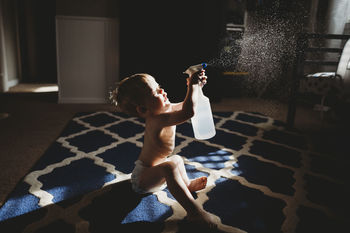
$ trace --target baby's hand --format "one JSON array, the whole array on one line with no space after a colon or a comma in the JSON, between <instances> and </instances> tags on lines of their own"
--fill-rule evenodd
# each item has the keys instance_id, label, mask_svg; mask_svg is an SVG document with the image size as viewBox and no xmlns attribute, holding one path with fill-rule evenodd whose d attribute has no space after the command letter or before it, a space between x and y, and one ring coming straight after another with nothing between
<instances>
[{"instance_id":1,"label":"baby's hand","mask_svg":"<svg viewBox=\"0 0 350 233\"><path fill-rule=\"evenodd\" d=\"M202 88L207 82L207 76L205 75L205 71L203 68L202 70L195 73L191 76L192 77L187 78L187 85L192 84L190 85L199 84Z\"/></svg>"}]
</instances>

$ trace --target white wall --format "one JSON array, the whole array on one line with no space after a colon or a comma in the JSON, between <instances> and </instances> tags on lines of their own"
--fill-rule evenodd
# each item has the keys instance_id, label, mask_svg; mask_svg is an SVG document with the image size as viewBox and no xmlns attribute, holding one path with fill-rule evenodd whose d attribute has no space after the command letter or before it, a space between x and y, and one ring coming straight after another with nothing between
<instances>
[{"instance_id":1,"label":"white wall","mask_svg":"<svg viewBox=\"0 0 350 233\"><path fill-rule=\"evenodd\" d=\"M325 34L344 34L347 23L350 23L350 0L330 0L326 18L327 22ZM346 40L333 39L335 40L327 40L327 47L336 48L343 48L346 42ZM326 55L328 60L339 60L339 54L334 53L330 53ZM337 67L330 67L324 66L323 69L334 73L337 69ZM350 34L348 31L347 34Z\"/></svg>"},{"instance_id":2,"label":"white wall","mask_svg":"<svg viewBox=\"0 0 350 233\"><path fill-rule=\"evenodd\" d=\"M328 17L328 24L327 33L332 34L343 34L344 30L345 23L349 22L350 20L350 1L348 0L331 0L329 4L329 9L327 19Z\"/></svg>"},{"instance_id":3,"label":"white wall","mask_svg":"<svg viewBox=\"0 0 350 233\"><path fill-rule=\"evenodd\" d=\"M344 34L344 30L346 26L347 23L350 23L350 1L348 0L332 0L329 4L329 8L327 18L328 26L327 24L327 29L326 33L331 34ZM336 40L330 40L328 46L337 48L338 47L342 47L344 46L346 41ZM350 32L347 32L347 34L350 34Z\"/></svg>"}]
</instances>

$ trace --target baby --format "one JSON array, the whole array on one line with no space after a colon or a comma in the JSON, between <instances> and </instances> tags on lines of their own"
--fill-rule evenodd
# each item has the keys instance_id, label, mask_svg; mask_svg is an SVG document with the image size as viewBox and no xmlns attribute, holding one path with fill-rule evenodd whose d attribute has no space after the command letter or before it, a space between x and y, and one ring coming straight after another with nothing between
<instances>
[{"instance_id":1,"label":"baby","mask_svg":"<svg viewBox=\"0 0 350 233\"><path fill-rule=\"evenodd\" d=\"M191 193L202 189L206 187L207 177L202 177L192 180L188 178L182 158L178 155L171 155L175 146L175 137L176 125L180 124L191 118L194 114L194 106L196 103L196 93L200 87L206 83L205 71L202 70L187 78L187 92L184 101L179 103L171 103L167 97L167 93L160 86L151 75L141 73L133 75L122 80L117 87L112 93L111 98L120 108L124 112L132 116L140 117L145 119L145 127L143 147L134 168L131 178L132 186L135 191L141 193L149 193L164 189L166 183L169 190L176 199L187 212L187 220L190 222L203 225L212 228L216 227L211 215L202 208L195 200Z\"/></svg>"}]
</instances>

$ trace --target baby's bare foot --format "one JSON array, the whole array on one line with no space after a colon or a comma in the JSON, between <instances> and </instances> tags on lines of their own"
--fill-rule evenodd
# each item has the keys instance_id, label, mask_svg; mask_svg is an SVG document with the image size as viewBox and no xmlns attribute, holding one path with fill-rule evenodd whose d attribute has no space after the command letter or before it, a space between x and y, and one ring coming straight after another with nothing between
<instances>
[{"instance_id":1,"label":"baby's bare foot","mask_svg":"<svg viewBox=\"0 0 350 233\"><path fill-rule=\"evenodd\" d=\"M188 188L191 192L194 192L205 188L207 183L207 177L204 176L196 179L191 180L189 185Z\"/></svg>"}]
</instances>

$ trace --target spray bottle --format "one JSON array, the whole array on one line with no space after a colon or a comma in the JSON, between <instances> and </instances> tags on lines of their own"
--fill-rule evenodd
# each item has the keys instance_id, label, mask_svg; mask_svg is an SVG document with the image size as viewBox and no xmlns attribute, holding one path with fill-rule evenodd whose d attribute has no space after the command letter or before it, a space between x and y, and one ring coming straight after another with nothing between
<instances>
[{"instance_id":1,"label":"spray bottle","mask_svg":"<svg viewBox=\"0 0 350 233\"><path fill-rule=\"evenodd\" d=\"M209 98L204 95L202 89L203 85L199 85L198 92L197 102L194 111L194 115L191 119L193 129L195 138L201 140L212 138L216 134L215 125L213 119L210 103ZM205 62L201 64L195 65L190 67L184 72L190 76L194 73L199 71L208 66Z\"/></svg>"}]
</instances>

